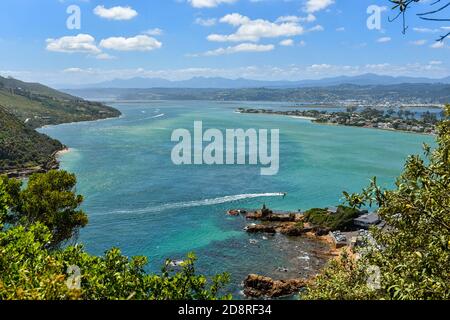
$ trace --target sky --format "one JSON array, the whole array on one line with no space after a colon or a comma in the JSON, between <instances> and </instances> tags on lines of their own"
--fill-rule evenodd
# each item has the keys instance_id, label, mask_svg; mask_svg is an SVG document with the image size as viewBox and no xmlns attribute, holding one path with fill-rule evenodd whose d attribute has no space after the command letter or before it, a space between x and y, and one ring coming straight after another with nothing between
<instances>
[{"instance_id":1,"label":"sky","mask_svg":"<svg viewBox=\"0 0 450 320\"><path fill-rule=\"evenodd\" d=\"M450 23L429 22L419 19L415 14L429 10L433 0L423 0L407 16L407 31L403 35L401 19L389 22L395 15L388 0L103 0L1 0L0 7L0 74L28 81L35 81L58 87L137 77L162 78L172 80L183 80L198 76L209 77L242 78L265 80L299 80L368 73L388 75L438 78L450 76L450 40L435 42L440 36L450 31ZM441 14L448 18L450 10Z\"/></svg>"}]
</instances>

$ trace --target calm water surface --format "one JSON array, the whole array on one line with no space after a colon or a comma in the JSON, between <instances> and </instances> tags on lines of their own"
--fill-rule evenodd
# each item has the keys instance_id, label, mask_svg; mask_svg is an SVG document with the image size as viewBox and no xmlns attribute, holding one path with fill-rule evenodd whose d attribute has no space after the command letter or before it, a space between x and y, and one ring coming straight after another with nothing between
<instances>
[{"instance_id":1,"label":"calm water surface","mask_svg":"<svg viewBox=\"0 0 450 320\"><path fill-rule=\"evenodd\" d=\"M41 130L70 147L72 151L62 157L61 168L76 173L78 180L77 192L85 196L84 209L89 213L90 225L81 231L80 240L92 254L101 254L112 246L119 246L126 255L147 255L151 262L149 269L158 272L165 258L181 258L187 253L193 251L199 256L198 270L207 274L228 271L232 276L231 290L237 295L241 288L240 283L248 273L258 273L278 277L306 276L321 267L324 261L311 252L325 245L304 239L296 240L281 236L269 237L249 235L242 231L246 223L242 218L228 217L225 213L228 209L237 207L256 208L265 203L271 207L283 210L294 210L337 205L341 199L343 190L355 192L366 186L372 176L377 176L382 185L390 186L401 171L403 162L408 154L419 153L423 142L431 143L434 138L420 135L359 128L319 125L303 120L280 116L238 114L233 111L239 107L253 107L276 108L277 104L184 101L150 102L111 104L123 112L123 118L48 127ZM171 151L174 145L170 140L173 129L179 128L192 129L195 120L202 120L205 128L233 128L280 129L280 170L277 176L261 176L259 166L174 166L171 161ZM289 272L276 271L281 267L289 268ZM285 198L278 196L283 192L288 192Z\"/></svg>"}]
</instances>

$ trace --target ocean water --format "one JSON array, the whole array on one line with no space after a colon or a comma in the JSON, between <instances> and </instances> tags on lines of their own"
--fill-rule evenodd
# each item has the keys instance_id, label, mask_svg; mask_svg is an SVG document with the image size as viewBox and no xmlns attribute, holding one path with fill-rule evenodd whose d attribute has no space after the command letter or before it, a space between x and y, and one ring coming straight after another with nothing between
<instances>
[{"instance_id":1,"label":"ocean water","mask_svg":"<svg viewBox=\"0 0 450 320\"><path fill-rule=\"evenodd\" d=\"M314 252L327 246L307 239L292 239L281 236L248 235L242 230L246 223L242 217L228 217L225 212L231 208L257 208L265 204L272 208L282 210L295 210L338 205L342 200L342 191L356 192L367 186L371 177L376 176L383 186L390 187L402 169L406 155L420 153L422 142L433 143L433 137L414 134L367 129L313 124L309 121L281 116L238 114L233 111L239 107L277 107L276 104L191 101L153 101L149 102L110 104L123 112L122 118L47 127L40 131L58 139L71 148L71 152L61 156L61 168L77 174L78 179L77 192L85 196L83 207L89 215L90 225L82 230L79 239L90 253L99 254L114 246L120 247L126 256L144 255L150 258L149 271L159 271L165 258L181 259L190 251L198 255L198 270L209 275L227 270L232 276L231 291L238 297L242 281L248 273L257 273L281 278L312 275L326 262ZM280 172L274 176L260 176L260 166L225 165L219 166L175 166L171 160L171 150L175 144L170 139L173 130L179 128L193 129L193 121L203 121L204 128L280 129ZM289 272L279 271L286 267Z\"/></svg>"}]
</instances>

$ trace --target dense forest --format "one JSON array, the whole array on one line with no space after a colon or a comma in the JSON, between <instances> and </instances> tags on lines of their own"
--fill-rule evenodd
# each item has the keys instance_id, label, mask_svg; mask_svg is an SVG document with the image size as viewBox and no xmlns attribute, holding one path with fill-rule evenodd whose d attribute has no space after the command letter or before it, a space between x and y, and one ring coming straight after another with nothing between
<instances>
[{"instance_id":1,"label":"dense forest","mask_svg":"<svg viewBox=\"0 0 450 320\"><path fill-rule=\"evenodd\" d=\"M52 155L64 147L59 141L52 139L45 135L37 132L32 128L28 126L0 106L0 171L21 167L25 168L38 166L46 168L52 161Z\"/></svg>"}]
</instances>

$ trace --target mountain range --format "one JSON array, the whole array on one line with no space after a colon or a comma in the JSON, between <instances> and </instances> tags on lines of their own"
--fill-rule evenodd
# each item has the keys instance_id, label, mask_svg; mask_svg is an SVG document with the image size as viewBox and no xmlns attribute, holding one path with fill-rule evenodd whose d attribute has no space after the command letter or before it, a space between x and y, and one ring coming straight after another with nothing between
<instances>
[{"instance_id":1,"label":"mountain range","mask_svg":"<svg viewBox=\"0 0 450 320\"><path fill-rule=\"evenodd\" d=\"M323 87L347 84L362 85L390 85L408 83L415 84L419 83L430 84L437 83L450 84L450 76L445 78L438 79L434 79L422 77L397 77L373 74L364 74L355 76L343 76L327 78L316 80L286 81L272 81L254 80L242 78L234 79L230 79L219 77L195 77L188 80L173 81L160 78L148 78L138 77L127 79L117 79L104 82L74 86L65 86L64 89L79 89L96 88L100 89L111 88L119 88L124 89L131 88L135 89L156 88L204 88L227 89L252 88L293 88L316 87Z\"/></svg>"}]
</instances>

